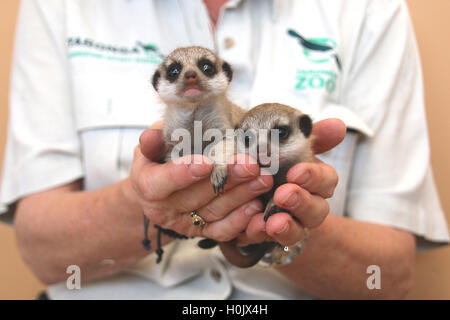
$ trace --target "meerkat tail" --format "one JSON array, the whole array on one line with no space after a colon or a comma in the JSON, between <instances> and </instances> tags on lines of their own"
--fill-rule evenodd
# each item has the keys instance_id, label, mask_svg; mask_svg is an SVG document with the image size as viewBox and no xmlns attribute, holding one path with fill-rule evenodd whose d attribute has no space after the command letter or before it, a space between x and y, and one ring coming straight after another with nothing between
<instances>
[{"instance_id":1,"label":"meerkat tail","mask_svg":"<svg viewBox=\"0 0 450 320\"><path fill-rule=\"evenodd\" d=\"M274 244L269 242L265 242L260 244L251 245L252 248L248 254L244 254L241 250L237 245L237 239L232 240L227 242L220 242L219 247L222 253L226 259L229 263L240 268L249 268L253 266L259 262L267 252L273 248Z\"/></svg>"}]
</instances>

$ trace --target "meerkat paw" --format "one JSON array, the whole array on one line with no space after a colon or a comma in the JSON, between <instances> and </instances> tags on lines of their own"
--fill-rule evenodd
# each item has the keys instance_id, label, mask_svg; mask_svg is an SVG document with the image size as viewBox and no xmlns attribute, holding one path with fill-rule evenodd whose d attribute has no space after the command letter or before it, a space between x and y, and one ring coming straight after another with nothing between
<instances>
[{"instance_id":1,"label":"meerkat paw","mask_svg":"<svg viewBox=\"0 0 450 320\"><path fill-rule=\"evenodd\" d=\"M224 192L224 187L227 181L227 165L223 164L217 165L219 164L216 164L213 169L212 173L211 174L211 183L215 194L220 194Z\"/></svg>"}]
</instances>

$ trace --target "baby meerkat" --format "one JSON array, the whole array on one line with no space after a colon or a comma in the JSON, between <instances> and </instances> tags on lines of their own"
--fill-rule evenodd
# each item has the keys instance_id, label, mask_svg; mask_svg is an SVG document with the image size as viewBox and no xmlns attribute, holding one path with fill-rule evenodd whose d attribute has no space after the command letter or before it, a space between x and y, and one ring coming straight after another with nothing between
<instances>
[{"instance_id":1,"label":"baby meerkat","mask_svg":"<svg viewBox=\"0 0 450 320\"><path fill-rule=\"evenodd\" d=\"M207 145L202 138L204 133L210 129L218 129L225 137L226 129L233 129L244 113L242 109L234 104L227 98L226 94L232 79L233 72L229 64L207 49L202 47L195 46L176 49L170 53L154 73L152 80L153 86L166 106L164 117L163 136L167 146L165 161L170 161L173 148L180 142L172 140L172 133L178 129L185 129L189 131L191 139L189 154L203 153ZM220 193L223 189L226 182L227 172L227 167L225 163L215 163L211 176L211 182L215 193ZM202 133L200 137L201 141L195 141L194 126L196 121L201 122ZM228 156L232 155L234 150L228 150ZM200 148L194 148L195 144L200 144Z\"/></svg>"},{"instance_id":2,"label":"baby meerkat","mask_svg":"<svg viewBox=\"0 0 450 320\"><path fill-rule=\"evenodd\" d=\"M182 135L182 139L190 138L190 141L181 141L186 148L182 148L183 156L194 154L203 154L208 144L204 141L203 136L210 129L221 134L221 140L213 142L223 145L222 141L227 141L227 129L233 129L239 121L244 111L229 100L226 95L233 75L231 66L211 51L203 47L193 46L175 49L168 55L154 73L152 79L152 84L161 99L166 104L163 126L163 139L166 145L166 151L162 161L173 161L172 150L178 158L180 150L174 149L180 143L175 130L187 131L190 136ZM211 156L214 164L210 179L213 189L216 194L223 192L227 177L227 166L226 161L218 162L217 159L227 159L235 153L233 148L215 148L212 153L206 155ZM150 250L150 242L148 238L149 219L144 215L144 231L145 237L142 243L146 250ZM209 239L204 239L198 245L203 248L211 247L217 243ZM158 238L163 231L179 238L186 238L173 231L164 229L158 226ZM163 251L158 240L157 263L161 261ZM201 132L197 133L196 129L197 122L201 124Z\"/></svg>"},{"instance_id":3,"label":"baby meerkat","mask_svg":"<svg viewBox=\"0 0 450 320\"><path fill-rule=\"evenodd\" d=\"M255 157L261 167L272 167L273 163L263 162L261 150L267 151L265 155L270 155L271 161L278 161L277 172L273 172L274 184L271 191L259 197L263 204L265 222L271 215L281 212L289 212L276 206L273 200L273 196L277 188L287 182L286 175L289 169L296 164L302 162L312 162L314 154L312 148L312 121L309 116L296 109L285 105L274 103L266 103L253 108L244 115L238 127L245 132L252 132L251 138L246 134L245 144L249 151L253 149L257 151ZM268 252L274 248L277 244L267 242L260 244L256 244L241 248L237 248L236 239L228 242L219 243L220 249L227 260L232 264L242 268L252 267ZM271 143L273 138L269 132L278 132L278 143ZM268 134L262 137L254 134Z\"/></svg>"}]
</instances>

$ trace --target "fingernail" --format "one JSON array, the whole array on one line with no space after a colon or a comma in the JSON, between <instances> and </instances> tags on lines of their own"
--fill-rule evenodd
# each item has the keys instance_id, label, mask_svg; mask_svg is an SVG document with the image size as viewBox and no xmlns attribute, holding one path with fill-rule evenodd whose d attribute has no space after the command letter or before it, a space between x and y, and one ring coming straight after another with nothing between
<instances>
[{"instance_id":1,"label":"fingernail","mask_svg":"<svg viewBox=\"0 0 450 320\"><path fill-rule=\"evenodd\" d=\"M268 186L263 180L260 176L258 178L254 180L249 183L249 188L253 191L259 191L267 188Z\"/></svg>"},{"instance_id":2,"label":"fingernail","mask_svg":"<svg viewBox=\"0 0 450 320\"><path fill-rule=\"evenodd\" d=\"M282 229L279 231L274 233L277 234L281 234L287 232L289 229L289 223L286 223Z\"/></svg>"},{"instance_id":3,"label":"fingernail","mask_svg":"<svg viewBox=\"0 0 450 320\"><path fill-rule=\"evenodd\" d=\"M235 165L233 168L233 172L237 177L244 178L255 176L252 172L248 170L247 166L244 164L240 165Z\"/></svg>"},{"instance_id":4,"label":"fingernail","mask_svg":"<svg viewBox=\"0 0 450 320\"><path fill-rule=\"evenodd\" d=\"M286 206L287 207L293 207L297 206L299 200L299 196L297 192L292 192L282 201L282 205Z\"/></svg>"},{"instance_id":5,"label":"fingernail","mask_svg":"<svg viewBox=\"0 0 450 320\"><path fill-rule=\"evenodd\" d=\"M244 212L245 212L246 215L250 217L256 214L257 213L262 211L262 207L261 207L253 203L248 206L247 207Z\"/></svg>"},{"instance_id":6,"label":"fingernail","mask_svg":"<svg viewBox=\"0 0 450 320\"><path fill-rule=\"evenodd\" d=\"M294 181L299 185L303 185L307 183L310 177L310 172L308 171L300 171L300 173L295 176Z\"/></svg>"},{"instance_id":7,"label":"fingernail","mask_svg":"<svg viewBox=\"0 0 450 320\"><path fill-rule=\"evenodd\" d=\"M211 171L212 166L205 164L190 164L188 168L189 171L193 177L198 178L203 178L209 175Z\"/></svg>"}]
</instances>

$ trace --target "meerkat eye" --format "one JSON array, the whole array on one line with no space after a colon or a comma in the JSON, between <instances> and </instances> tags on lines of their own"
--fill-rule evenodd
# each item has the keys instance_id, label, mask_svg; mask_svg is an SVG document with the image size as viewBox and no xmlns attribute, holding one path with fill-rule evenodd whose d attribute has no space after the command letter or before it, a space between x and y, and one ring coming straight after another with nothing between
<instances>
[{"instance_id":1,"label":"meerkat eye","mask_svg":"<svg viewBox=\"0 0 450 320\"><path fill-rule=\"evenodd\" d=\"M251 141L251 137L247 135L244 137L244 139L246 148L249 148Z\"/></svg>"},{"instance_id":2,"label":"meerkat eye","mask_svg":"<svg viewBox=\"0 0 450 320\"><path fill-rule=\"evenodd\" d=\"M172 82L176 80L181 72L182 68L182 65L179 63L175 62L171 64L170 64L168 68L167 69L167 79Z\"/></svg>"},{"instance_id":3,"label":"meerkat eye","mask_svg":"<svg viewBox=\"0 0 450 320\"><path fill-rule=\"evenodd\" d=\"M201 71L207 76L210 77L216 74L216 69L213 63L207 59L202 59L198 61L198 66Z\"/></svg>"},{"instance_id":4,"label":"meerkat eye","mask_svg":"<svg viewBox=\"0 0 450 320\"><path fill-rule=\"evenodd\" d=\"M288 138L290 134L290 131L288 126L283 126L279 127L276 127L273 129L278 130L279 138L280 140L284 140Z\"/></svg>"}]
</instances>

